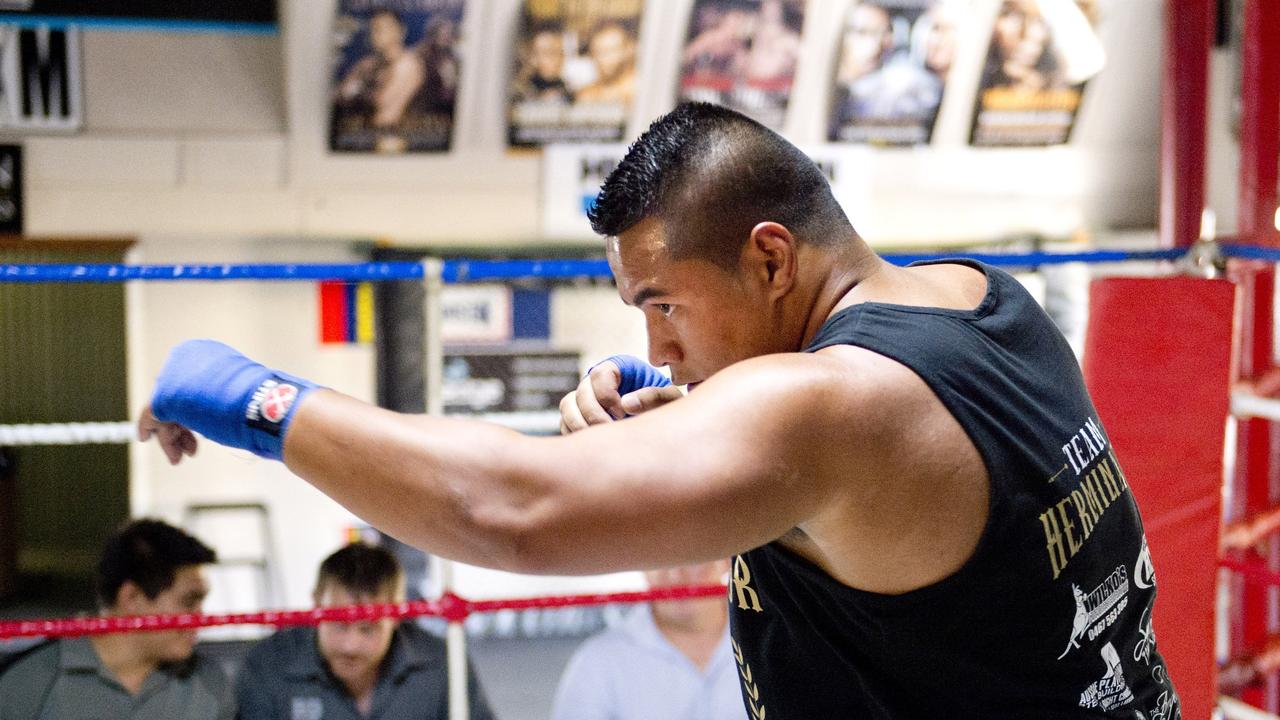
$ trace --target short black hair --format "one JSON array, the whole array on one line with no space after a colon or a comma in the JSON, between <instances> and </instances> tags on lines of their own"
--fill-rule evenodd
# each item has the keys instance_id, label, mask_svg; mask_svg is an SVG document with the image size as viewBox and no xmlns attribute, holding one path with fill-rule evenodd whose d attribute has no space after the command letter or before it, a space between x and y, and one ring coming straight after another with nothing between
<instances>
[{"instance_id":1,"label":"short black hair","mask_svg":"<svg viewBox=\"0 0 1280 720\"><path fill-rule=\"evenodd\" d=\"M772 130L740 113L718 105L700 102L683 104L657 120L629 148L623 160L606 179L588 215L595 233L615 237L650 216L680 227L678 232L667 232L668 249L674 257L698 257L732 269L754 225L769 220L785 226L801 242L830 246L857 236L832 192L824 174L808 156Z\"/></svg>"},{"instance_id":2,"label":"short black hair","mask_svg":"<svg viewBox=\"0 0 1280 720\"><path fill-rule=\"evenodd\" d=\"M318 598L330 584L335 584L358 596L375 596L385 593L394 593L403 581L403 570L393 554L383 547L360 542L355 542L337 550L322 561L318 574L315 591Z\"/></svg>"},{"instance_id":3,"label":"short black hair","mask_svg":"<svg viewBox=\"0 0 1280 720\"><path fill-rule=\"evenodd\" d=\"M107 540L103 550L95 580L95 591L99 605L104 608L114 607L119 588L126 582L134 582L150 600L174 585L176 573L180 568L214 563L217 559L215 551L184 531L160 520L144 518L127 523Z\"/></svg>"}]
</instances>

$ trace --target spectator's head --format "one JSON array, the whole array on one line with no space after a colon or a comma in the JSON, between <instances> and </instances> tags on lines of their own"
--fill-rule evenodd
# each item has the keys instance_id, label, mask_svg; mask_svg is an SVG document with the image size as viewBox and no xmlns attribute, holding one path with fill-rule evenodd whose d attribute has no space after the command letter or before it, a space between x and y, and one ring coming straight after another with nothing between
<instances>
[{"instance_id":1,"label":"spectator's head","mask_svg":"<svg viewBox=\"0 0 1280 720\"><path fill-rule=\"evenodd\" d=\"M182 530L158 520L142 519L127 524L106 542L95 581L95 590L100 607L111 615L137 615L198 613L209 590L202 567L216 561L216 552ZM135 633L142 655L156 662L176 662L189 658L194 648L197 633L193 630Z\"/></svg>"},{"instance_id":2,"label":"spectator's head","mask_svg":"<svg viewBox=\"0 0 1280 720\"><path fill-rule=\"evenodd\" d=\"M648 585L654 589L685 586L715 585L723 583L729 567L727 559L648 571L644 573ZM687 627L701 621L707 614L726 610L723 597L711 597L689 600L663 601L651 603L655 620L661 624Z\"/></svg>"},{"instance_id":3,"label":"spectator's head","mask_svg":"<svg viewBox=\"0 0 1280 720\"><path fill-rule=\"evenodd\" d=\"M325 559L320 566L314 596L317 607L328 607L361 604L402 602L405 597L405 583L402 569L393 555L384 548L361 543L353 543L338 550ZM317 632L319 649L331 672L348 686L366 684L370 678L375 678L390 647L397 622L390 618L374 621L320 623Z\"/></svg>"}]
</instances>

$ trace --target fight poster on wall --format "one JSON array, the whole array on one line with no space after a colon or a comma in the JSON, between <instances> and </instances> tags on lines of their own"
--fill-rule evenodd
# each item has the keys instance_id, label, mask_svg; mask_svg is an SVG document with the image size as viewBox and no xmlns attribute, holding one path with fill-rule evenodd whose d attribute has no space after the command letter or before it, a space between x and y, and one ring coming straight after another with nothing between
<instances>
[{"instance_id":1,"label":"fight poster on wall","mask_svg":"<svg viewBox=\"0 0 1280 720\"><path fill-rule=\"evenodd\" d=\"M957 27L968 5L968 0L854 0L843 20L828 136L831 141L903 146L929 143L955 52Z\"/></svg>"},{"instance_id":2,"label":"fight poster on wall","mask_svg":"<svg viewBox=\"0 0 1280 720\"><path fill-rule=\"evenodd\" d=\"M458 50L459 29L463 18L464 0L340 0L335 26L336 55L333 76L330 142L331 151L392 154L447 151L450 147L460 69Z\"/></svg>"},{"instance_id":3,"label":"fight poster on wall","mask_svg":"<svg viewBox=\"0 0 1280 720\"><path fill-rule=\"evenodd\" d=\"M539 147L548 143L611 142L622 140L635 93L638 34L644 0L526 0L522 18L510 91L508 142L511 147Z\"/></svg>"},{"instance_id":4,"label":"fight poster on wall","mask_svg":"<svg viewBox=\"0 0 1280 720\"><path fill-rule=\"evenodd\" d=\"M996 18L978 93L970 139L975 146L1042 146L1063 144L1069 141L1086 82L1100 72L1105 64L1105 53L1096 31L1098 13L1096 0L1004 0Z\"/></svg>"},{"instance_id":5,"label":"fight poster on wall","mask_svg":"<svg viewBox=\"0 0 1280 720\"><path fill-rule=\"evenodd\" d=\"M805 8L803 0L695 0L688 33L681 60L680 100L713 102L737 110L776 130L782 127L798 61Z\"/></svg>"}]
</instances>

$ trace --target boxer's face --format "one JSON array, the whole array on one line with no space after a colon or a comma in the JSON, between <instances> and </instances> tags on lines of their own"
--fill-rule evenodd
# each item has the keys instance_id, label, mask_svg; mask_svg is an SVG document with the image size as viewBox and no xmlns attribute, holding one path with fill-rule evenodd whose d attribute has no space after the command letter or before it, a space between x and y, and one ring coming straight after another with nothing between
<instances>
[{"instance_id":1,"label":"boxer's face","mask_svg":"<svg viewBox=\"0 0 1280 720\"><path fill-rule=\"evenodd\" d=\"M340 680L350 685L360 684L369 678L375 677L391 643L396 625L393 619L347 623L337 622L325 622L318 625L317 640L320 652L332 673ZM353 593L335 582L328 582L316 599L318 607L328 607L372 603L390 603L403 601L403 593L384 592L374 596Z\"/></svg>"},{"instance_id":2,"label":"boxer's face","mask_svg":"<svg viewBox=\"0 0 1280 720\"><path fill-rule=\"evenodd\" d=\"M644 312L649 346L649 362L656 366L670 366L673 383L694 386L732 363L780 350L776 328L769 321L776 316L766 296L750 274L730 272L705 259L671 259L661 221L647 218L607 242L607 252L622 300Z\"/></svg>"}]
</instances>

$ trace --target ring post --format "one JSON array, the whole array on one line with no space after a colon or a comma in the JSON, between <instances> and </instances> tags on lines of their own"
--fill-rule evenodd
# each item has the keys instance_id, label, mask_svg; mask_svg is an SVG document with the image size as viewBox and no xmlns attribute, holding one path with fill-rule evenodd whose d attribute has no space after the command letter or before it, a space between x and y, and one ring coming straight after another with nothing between
<instances>
[{"instance_id":1,"label":"ring post","mask_svg":"<svg viewBox=\"0 0 1280 720\"><path fill-rule=\"evenodd\" d=\"M424 303L424 318L425 322L423 363L425 408L428 415L442 416L444 412L442 389L444 359L442 329L442 303L444 262L438 258L428 258L423 261ZM468 699L465 627L463 623L465 617L449 616L447 627L447 652L449 720L466 720L470 716ZM442 597L447 600L453 593L454 580L453 563L445 558L440 560Z\"/></svg>"}]
</instances>

